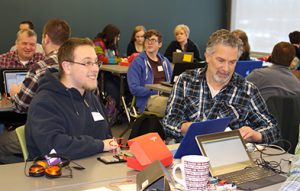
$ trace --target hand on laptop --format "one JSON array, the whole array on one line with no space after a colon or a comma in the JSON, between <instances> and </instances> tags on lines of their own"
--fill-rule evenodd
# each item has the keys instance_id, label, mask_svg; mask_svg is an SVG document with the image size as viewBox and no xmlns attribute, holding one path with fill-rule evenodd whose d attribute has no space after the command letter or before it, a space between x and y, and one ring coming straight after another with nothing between
<instances>
[{"instance_id":1,"label":"hand on laptop","mask_svg":"<svg viewBox=\"0 0 300 191\"><path fill-rule=\"evenodd\" d=\"M189 127L192 123L193 122L184 122L186 123L182 123L181 128L181 133L184 135L187 131Z\"/></svg>"},{"instance_id":2,"label":"hand on laptop","mask_svg":"<svg viewBox=\"0 0 300 191\"><path fill-rule=\"evenodd\" d=\"M9 94L10 92L10 96L13 96L20 92L21 86L21 84L12 84L10 90Z\"/></svg>"},{"instance_id":3,"label":"hand on laptop","mask_svg":"<svg viewBox=\"0 0 300 191\"><path fill-rule=\"evenodd\" d=\"M244 126L239 129L239 130L243 139L247 141L248 142L261 142L262 140L262 134L257 131L253 130L251 127L247 126Z\"/></svg>"}]
</instances>

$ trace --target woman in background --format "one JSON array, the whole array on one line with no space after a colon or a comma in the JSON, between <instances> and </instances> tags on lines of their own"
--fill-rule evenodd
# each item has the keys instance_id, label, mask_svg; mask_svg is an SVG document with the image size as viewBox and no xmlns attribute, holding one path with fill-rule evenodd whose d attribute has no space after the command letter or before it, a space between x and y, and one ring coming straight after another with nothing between
<instances>
[{"instance_id":1,"label":"woman in background","mask_svg":"<svg viewBox=\"0 0 300 191\"><path fill-rule=\"evenodd\" d=\"M146 30L144 26L140 25L139 25L135 27L133 32L132 35L131 39L127 47L127 56L129 56L133 54L134 53L139 53L143 51L144 49L144 39L145 41L144 35Z\"/></svg>"},{"instance_id":2,"label":"woman in background","mask_svg":"<svg viewBox=\"0 0 300 191\"><path fill-rule=\"evenodd\" d=\"M247 34L243 31L239 29L232 31L232 33L241 39L243 43L243 52L239 59L240 60L251 60L250 57L250 46L248 40Z\"/></svg>"},{"instance_id":3,"label":"woman in background","mask_svg":"<svg viewBox=\"0 0 300 191\"><path fill-rule=\"evenodd\" d=\"M190 30L188 26L183 24L179 24L181 25L177 25L174 30L174 33L176 40L171 42L167 48L165 52L164 56L167 57L170 62L174 61L172 59L173 52L193 52L194 54L194 60L197 61L201 61L199 50L199 49L196 44L193 43L189 38Z\"/></svg>"},{"instance_id":4,"label":"woman in background","mask_svg":"<svg viewBox=\"0 0 300 191\"><path fill-rule=\"evenodd\" d=\"M103 61L103 63L111 63L109 64L121 62L120 61L122 60L118 57L118 43L120 39L120 30L115 26L111 24L107 24L104 28L102 32L98 33L94 40L95 48L97 56L99 61Z\"/></svg>"}]
</instances>

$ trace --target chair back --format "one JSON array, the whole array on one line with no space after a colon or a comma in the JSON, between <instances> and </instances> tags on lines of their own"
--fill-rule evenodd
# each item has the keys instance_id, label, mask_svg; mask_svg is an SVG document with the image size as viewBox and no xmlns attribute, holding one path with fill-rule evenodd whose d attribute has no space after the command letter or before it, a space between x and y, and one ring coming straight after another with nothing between
<instances>
[{"instance_id":1,"label":"chair back","mask_svg":"<svg viewBox=\"0 0 300 191\"><path fill-rule=\"evenodd\" d=\"M294 154L296 146L298 142L299 128L300 119L299 115L300 111L300 95L296 95L292 96L273 96L268 99L266 103L270 112L276 119L278 123L278 127L280 130L281 134L281 138L287 140L291 142L291 147L289 151L290 153ZM285 150L289 149L285 147Z\"/></svg>"},{"instance_id":2,"label":"chair back","mask_svg":"<svg viewBox=\"0 0 300 191\"><path fill-rule=\"evenodd\" d=\"M28 152L26 144L25 131L25 125L21 126L17 128L16 129L16 133L21 146L22 151L24 160L25 162L28 158Z\"/></svg>"}]
</instances>

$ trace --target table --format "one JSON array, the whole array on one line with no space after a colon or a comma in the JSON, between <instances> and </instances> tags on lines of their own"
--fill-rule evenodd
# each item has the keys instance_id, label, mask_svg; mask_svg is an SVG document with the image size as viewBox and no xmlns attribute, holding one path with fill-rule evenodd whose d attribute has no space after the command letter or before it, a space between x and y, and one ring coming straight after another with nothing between
<instances>
[{"instance_id":1,"label":"table","mask_svg":"<svg viewBox=\"0 0 300 191\"><path fill-rule=\"evenodd\" d=\"M153 90L157 90L156 91L165 93L170 94L172 90L172 87L170 87L160 84L145 84L145 87Z\"/></svg>"},{"instance_id":2,"label":"table","mask_svg":"<svg viewBox=\"0 0 300 191\"><path fill-rule=\"evenodd\" d=\"M126 66L115 65L111 65L107 64L108 65L103 65L100 67L100 71L102 71L111 72L111 73L120 77L120 100L124 108L127 118L128 122L130 122L130 115L128 110L127 107L125 100L125 86L124 81L126 78L127 73L128 69L128 67ZM104 90L104 73L102 72L100 73L101 77L101 91L103 94Z\"/></svg>"},{"instance_id":3,"label":"table","mask_svg":"<svg viewBox=\"0 0 300 191\"><path fill-rule=\"evenodd\" d=\"M76 160L77 163L85 167L86 169L81 171L73 169L73 178L65 178L49 179L45 177L34 178L30 177L26 177L24 174L24 163L20 163L5 165L0 165L0 170L1 190L25 191L30 190L68 190L73 191L89 189L93 189L101 187L105 187L114 190L120 190L116 185L125 184L135 184L135 178L138 171L128 168L125 163L120 163L116 164L106 165L96 160L97 155L80 160ZM293 155L289 154L286 154L278 156L265 156L264 159L267 160L274 160L278 161L282 158L288 159ZM260 189L258 191L269 191L278 190L281 184L278 184ZM283 172L288 170L288 162L282 162ZM252 154L253 158L259 157L258 153ZM68 175L68 171L64 170L62 175ZM276 150L272 149L267 149L275 153L276 153ZM105 155L112 154L110 153L102 153ZM30 161L27 166L31 165ZM70 166L74 166L72 163Z\"/></svg>"}]
</instances>

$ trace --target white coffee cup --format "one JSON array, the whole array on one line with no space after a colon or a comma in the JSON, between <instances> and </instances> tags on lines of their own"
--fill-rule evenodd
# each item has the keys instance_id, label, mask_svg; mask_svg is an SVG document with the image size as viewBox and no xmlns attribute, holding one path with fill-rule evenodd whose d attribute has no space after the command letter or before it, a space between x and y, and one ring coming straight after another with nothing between
<instances>
[{"instance_id":1,"label":"white coffee cup","mask_svg":"<svg viewBox=\"0 0 300 191\"><path fill-rule=\"evenodd\" d=\"M205 157L206 156L194 155L188 155L181 158L181 163L175 165L172 171L173 176L175 181L184 186L186 190L192 191L201 190L207 190L207 185L209 177L209 158ZM176 176L176 171L178 167L181 171L181 175L182 179L181 179Z\"/></svg>"}]
</instances>

